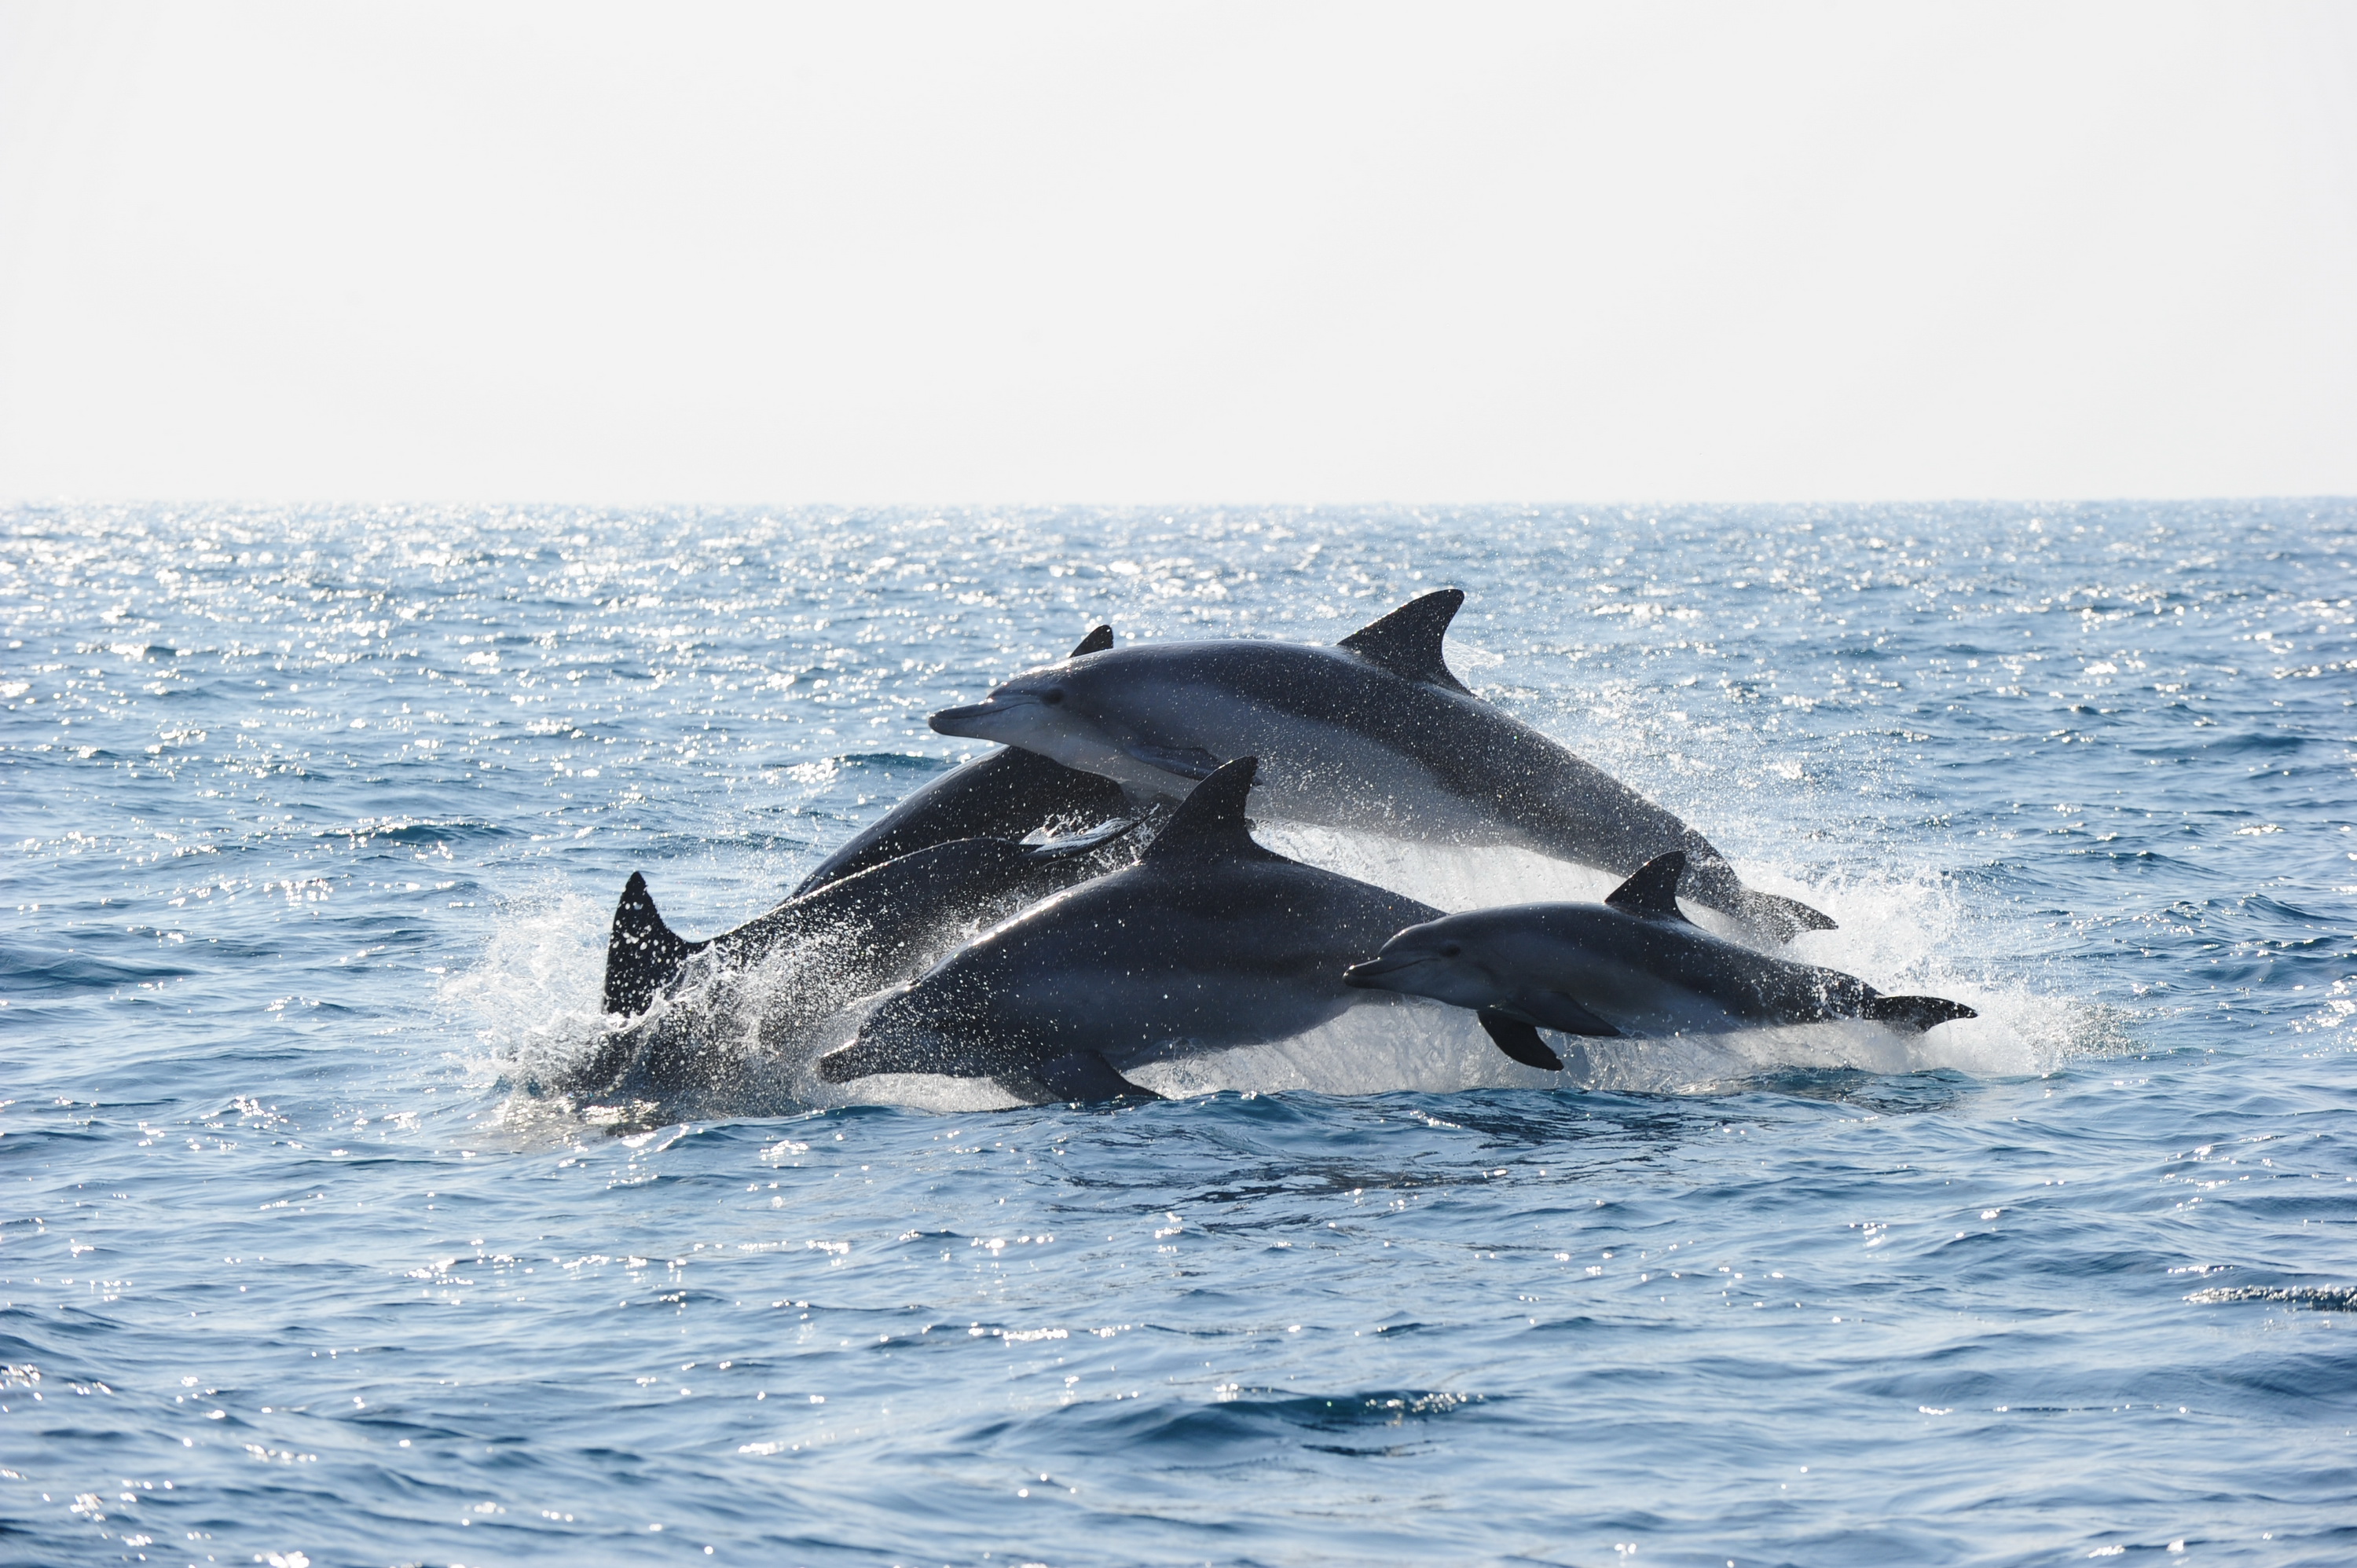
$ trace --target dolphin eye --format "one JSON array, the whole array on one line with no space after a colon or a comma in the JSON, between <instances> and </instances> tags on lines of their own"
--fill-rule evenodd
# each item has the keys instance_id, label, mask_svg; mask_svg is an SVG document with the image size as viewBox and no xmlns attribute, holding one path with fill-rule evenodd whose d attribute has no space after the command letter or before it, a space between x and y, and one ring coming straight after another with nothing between
<instances>
[{"instance_id":1,"label":"dolphin eye","mask_svg":"<svg viewBox=\"0 0 2357 1568\"><path fill-rule=\"evenodd\" d=\"M1460 955L1462 950L1460 944L1454 942L1449 942L1443 945L1440 950L1443 956L1453 958Z\"/></svg>"},{"instance_id":2,"label":"dolphin eye","mask_svg":"<svg viewBox=\"0 0 2357 1568\"><path fill-rule=\"evenodd\" d=\"M1042 693L1041 701L1049 705L1060 705L1064 700L1064 692L1059 688L1050 688Z\"/></svg>"}]
</instances>

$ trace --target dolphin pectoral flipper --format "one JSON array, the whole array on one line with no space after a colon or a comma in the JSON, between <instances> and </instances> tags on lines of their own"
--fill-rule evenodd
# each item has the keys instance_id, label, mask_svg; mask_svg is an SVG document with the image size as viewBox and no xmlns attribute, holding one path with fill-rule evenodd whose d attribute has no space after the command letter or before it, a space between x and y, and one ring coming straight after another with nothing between
<instances>
[{"instance_id":1,"label":"dolphin pectoral flipper","mask_svg":"<svg viewBox=\"0 0 2357 1568\"><path fill-rule=\"evenodd\" d=\"M681 939L662 921L641 874L631 873L612 919L601 1003L603 1012L629 1016L644 1013L676 977L686 958L710 944Z\"/></svg>"},{"instance_id":2,"label":"dolphin pectoral flipper","mask_svg":"<svg viewBox=\"0 0 2357 1568\"><path fill-rule=\"evenodd\" d=\"M1125 1098L1153 1101L1163 1097L1125 1079L1098 1052L1082 1049L1042 1063L1028 1079L1001 1078L1002 1086L1020 1094L1036 1086L1059 1101L1098 1101Z\"/></svg>"},{"instance_id":3,"label":"dolphin pectoral flipper","mask_svg":"<svg viewBox=\"0 0 2357 1568\"><path fill-rule=\"evenodd\" d=\"M1979 1016L1975 1009L1964 1004L1936 997L1921 995L1875 995L1865 1004L1863 1016L1896 1027L1924 1031L1945 1022Z\"/></svg>"},{"instance_id":4,"label":"dolphin pectoral flipper","mask_svg":"<svg viewBox=\"0 0 2357 1568\"><path fill-rule=\"evenodd\" d=\"M1540 1069L1561 1071L1565 1065L1560 1058L1543 1042L1535 1027L1526 1021L1491 1006L1477 1010L1477 1019L1484 1030L1503 1053L1513 1060Z\"/></svg>"},{"instance_id":5,"label":"dolphin pectoral flipper","mask_svg":"<svg viewBox=\"0 0 2357 1568\"><path fill-rule=\"evenodd\" d=\"M1339 646L1405 679L1433 685L1468 696L1473 695L1449 671L1442 650L1445 633L1466 596L1461 589L1444 588L1423 595L1340 641Z\"/></svg>"},{"instance_id":6,"label":"dolphin pectoral flipper","mask_svg":"<svg viewBox=\"0 0 2357 1568\"><path fill-rule=\"evenodd\" d=\"M1126 755L1154 768L1198 782L1210 777L1223 760L1200 747L1184 748L1162 746L1142 742L1132 742L1122 748Z\"/></svg>"}]
</instances>

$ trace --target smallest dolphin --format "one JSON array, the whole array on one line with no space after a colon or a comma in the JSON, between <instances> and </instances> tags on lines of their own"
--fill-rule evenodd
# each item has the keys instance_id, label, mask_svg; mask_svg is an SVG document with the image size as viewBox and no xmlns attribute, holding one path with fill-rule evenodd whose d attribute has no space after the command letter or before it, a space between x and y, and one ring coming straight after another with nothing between
<instances>
[{"instance_id":1,"label":"smallest dolphin","mask_svg":"<svg viewBox=\"0 0 2357 1568\"><path fill-rule=\"evenodd\" d=\"M1538 1036L1537 1026L1577 1036L1654 1036L1861 1018L1915 1032L1977 1014L1968 1005L1932 996L1886 995L1849 973L1763 955L1701 930L1678 910L1674 893L1685 866L1683 850L1651 859L1602 904L1547 903L1495 908L1451 915L1402 930L1343 976L1348 985L1424 996L1470 1009L1506 1055L1534 1067L1559 1070L1564 1064Z\"/></svg>"}]
</instances>

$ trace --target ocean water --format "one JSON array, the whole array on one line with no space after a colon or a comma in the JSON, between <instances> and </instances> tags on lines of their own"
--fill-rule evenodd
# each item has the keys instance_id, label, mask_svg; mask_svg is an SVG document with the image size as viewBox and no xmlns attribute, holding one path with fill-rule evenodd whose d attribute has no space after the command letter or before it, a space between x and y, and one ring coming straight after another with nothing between
<instances>
[{"instance_id":1,"label":"ocean water","mask_svg":"<svg viewBox=\"0 0 2357 1568\"><path fill-rule=\"evenodd\" d=\"M934 512L17 508L0 513L0 1561L192 1563L1945 1563L2357 1561L2357 503L2182 505ZM1160 1069L1165 1103L1028 1110L941 1079L844 1085L823 1102L791 1067L691 1104L576 1104L536 1088L590 1047L606 918L633 868L689 935L733 925L965 748L923 722L1108 619L1124 640L1203 635L1329 639L1443 582L1469 590L1450 655L1469 685L1687 816L1760 882L1835 915L1797 954L1983 1012L1918 1038L1836 1027L1617 1047L1569 1084L1509 1064L1442 1008L1356 1015L1307 1040ZM1452 907L1603 891L1599 878L1508 853L1441 854L1267 823L1269 843Z\"/></svg>"}]
</instances>

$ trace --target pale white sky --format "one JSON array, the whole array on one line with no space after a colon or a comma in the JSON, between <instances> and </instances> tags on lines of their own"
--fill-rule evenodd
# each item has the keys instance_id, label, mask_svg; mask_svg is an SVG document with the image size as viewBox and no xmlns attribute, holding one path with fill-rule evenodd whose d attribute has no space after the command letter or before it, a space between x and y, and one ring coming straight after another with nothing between
<instances>
[{"instance_id":1,"label":"pale white sky","mask_svg":"<svg viewBox=\"0 0 2357 1568\"><path fill-rule=\"evenodd\" d=\"M784 502L1741 499L2357 493L2357 6L2338 4L1584 5L1187 4L125 4L0 0L0 497Z\"/></svg>"}]
</instances>

